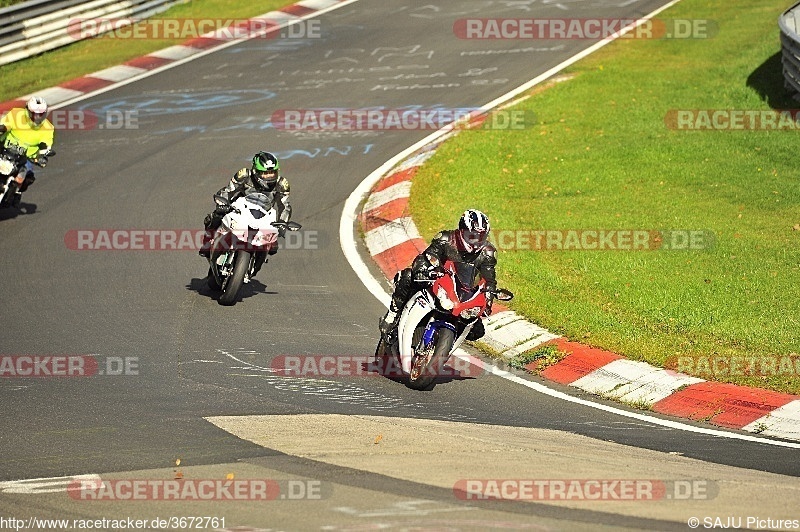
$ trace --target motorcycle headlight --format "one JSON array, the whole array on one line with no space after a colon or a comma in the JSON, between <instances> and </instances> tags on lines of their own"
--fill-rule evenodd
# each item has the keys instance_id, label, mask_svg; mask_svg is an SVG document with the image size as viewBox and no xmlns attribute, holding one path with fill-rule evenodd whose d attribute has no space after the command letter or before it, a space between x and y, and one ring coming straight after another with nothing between
<instances>
[{"instance_id":1,"label":"motorcycle headlight","mask_svg":"<svg viewBox=\"0 0 800 532\"><path fill-rule=\"evenodd\" d=\"M454 303L449 298L447 292L444 288L440 286L437 291L437 297L442 308L446 310L450 310L454 307Z\"/></svg>"},{"instance_id":2,"label":"motorcycle headlight","mask_svg":"<svg viewBox=\"0 0 800 532\"><path fill-rule=\"evenodd\" d=\"M470 320L473 319L479 315L481 311L481 307L472 307L464 310L460 313L460 317L466 320Z\"/></svg>"},{"instance_id":3,"label":"motorcycle headlight","mask_svg":"<svg viewBox=\"0 0 800 532\"><path fill-rule=\"evenodd\" d=\"M5 175L9 175L13 172L14 168L13 162L6 159L0 159L0 173Z\"/></svg>"}]
</instances>

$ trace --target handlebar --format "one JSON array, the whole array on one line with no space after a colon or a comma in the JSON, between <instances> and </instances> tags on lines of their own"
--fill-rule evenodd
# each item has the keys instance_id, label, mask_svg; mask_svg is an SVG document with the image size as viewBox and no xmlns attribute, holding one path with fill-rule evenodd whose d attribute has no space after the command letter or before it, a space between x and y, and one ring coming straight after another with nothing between
<instances>
[{"instance_id":1,"label":"handlebar","mask_svg":"<svg viewBox=\"0 0 800 532\"><path fill-rule=\"evenodd\" d=\"M297 231L302 228L302 225L296 222L290 221L286 222L282 221L276 221L270 224L279 229L283 228L289 231Z\"/></svg>"}]
</instances>

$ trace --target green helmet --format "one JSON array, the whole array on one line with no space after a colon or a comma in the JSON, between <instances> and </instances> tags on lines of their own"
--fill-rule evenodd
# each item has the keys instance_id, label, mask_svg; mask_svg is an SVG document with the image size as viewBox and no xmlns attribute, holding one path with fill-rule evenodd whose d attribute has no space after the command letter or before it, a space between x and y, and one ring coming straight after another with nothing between
<instances>
[{"instance_id":1,"label":"green helmet","mask_svg":"<svg viewBox=\"0 0 800 532\"><path fill-rule=\"evenodd\" d=\"M263 188L272 189L277 181L280 167L278 159L271 153L262 151L256 154L253 158L253 165L252 169L254 185L259 188Z\"/></svg>"}]
</instances>

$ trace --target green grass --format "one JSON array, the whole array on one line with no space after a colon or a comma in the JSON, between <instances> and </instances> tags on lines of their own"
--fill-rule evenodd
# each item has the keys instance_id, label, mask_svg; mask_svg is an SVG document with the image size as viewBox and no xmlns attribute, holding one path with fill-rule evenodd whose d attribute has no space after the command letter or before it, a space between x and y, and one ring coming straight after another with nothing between
<instances>
[{"instance_id":1,"label":"green grass","mask_svg":"<svg viewBox=\"0 0 800 532\"><path fill-rule=\"evenodd\" d=\"M453 226L464 208L477 207L489 213L494 230L629 229L681 229L714 231L716 241L713 249L686 251L499 251L500 283L516 292L512 307L532 320L567 337L621 353L633 359L670 367L675 356L779 356L798 352L800 334L800 229L800 176L797 160L798 131L680 131L666 128L664 117L674 109L785 109L799 106L783 91L777 18L787 5L775 0L712 1L684 0L660 16L677 19L705 18L716 21L720 30L712 40L618 40L567 70L576 77L534 94L516 107L534 112L539 123L524 131L468 130L444 144L415 177L410 206L423 236L430 237L441 228ZM786 376L741 376L724 380L800 394L800 379L797 374Z\"/></svg>"},{"instance_id":2,"label":"green grass","mask_svg":"<svg viewBox=\"0 0 800 532\"><path fill-rule=\"evenodd\" d=\"M0 79L0 101L6 101L103 69L175 44L179 44L186 39L117 39L100 36L94 39L84 40L42 54L38 56L2 66L3 75ZM293 3L297 0L255 0L244 2L233 0L193 0L175 6L153 18L209 18L236 19L251 18Z\"/></svg>"},{"instance_id":3,"label":"green grass","mask_svg":"<svg viewBox=\"0 0 800 532\"><path fill-rule=\"evenodd\" d=\"M547 344L530 351L519 354L508 360L510 366L517 369L524 369L526 365L536 361L537 363L534 373L539 373L548 367L558 362L567 356L567 353L560 352L555 345Z\"/></svg>"}]
</instances>

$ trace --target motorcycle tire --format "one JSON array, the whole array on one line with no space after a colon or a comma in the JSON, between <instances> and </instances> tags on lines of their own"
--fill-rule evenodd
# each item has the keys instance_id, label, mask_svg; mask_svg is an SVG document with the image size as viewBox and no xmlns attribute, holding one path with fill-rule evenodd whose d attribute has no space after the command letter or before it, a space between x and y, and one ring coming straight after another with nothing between
<instances>
[{"instance_id":1,"label":"motorcycle tire","mask_svg":"<svg viewBox=\"0 0 800 532\"><path fill-rule=\"evenodd\" d=\"M12 180L8 185L5 193L0 198L0 206L6 207L11 205L11 201L18 188L18 186L16 182Z\"/></svg>"},{"instance_id":2,"label":"motorcycle tire","mask_svg":"<svg viewBox=\"0 0 800 532\"><path fill-rule=\"evenodd\" d=\"M418 362L416 354L412 360L411 373L408 380L408 386L413 389L418 390L431 390L435 385L435 381L438 375L442 374L442 369L449 357L455 338L453 331L447 328L442 327L436 331L434 341L434 351L427 364L421 367ZM419 343L415 341L414 346ZM417 335L415 332L415 340Z\"/></svg>"},{"instance_id":3,"label":"motorcycle tire","mask_svg":"<svg viewBox=\"0 0 800 532\"><path fill-rule=\"evenodd\" d=\"M217 281L214 275L211 267L209 267L207 278L207 282L210 289L214 291L219 291L223 288L221 286Z\"/></svg>"},{"instance_id":4,"label":"motorcycle tire","mask_svg":"<svg viewBox=\"0 0 800 532\"><path fill-rule=\"evenodd\" d=\"M223 294L219 297L219 303L223 305L230 306L235 304L238 298L239 292L243 283L245 275L250 267L251 253L240 249L236 254L234 268L232 273L226 284Z\"/></svg>"}]
</instances>

